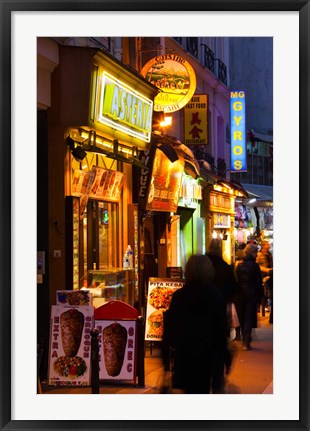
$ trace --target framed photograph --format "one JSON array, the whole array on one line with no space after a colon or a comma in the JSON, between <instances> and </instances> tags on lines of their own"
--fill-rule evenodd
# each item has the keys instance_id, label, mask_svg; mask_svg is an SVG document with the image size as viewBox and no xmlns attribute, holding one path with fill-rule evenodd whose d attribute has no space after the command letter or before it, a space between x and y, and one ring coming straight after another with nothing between
<instances>
[{"instance_id":1,"label":"framed photograph","mask_svg":"<svg viewBox=\"0 0 310 431\"><path fill-rule=\"evenodd\" d=\"M256 430L287 429L309 430L309 297L308 288L309 246L308 242L309 206L309 37L310 16L309 1L293 0L203 1L199 2L94 1L63 2L39 0L35 2L0 0L1 29L1 195L1 268L1 368L1 430L86 429L123 430L138 429L153 430L157 429ZM274 56L274 236L275 240L274 261L277 271L275 283L274 301L278 304L274 316L274 377L272 394L179 395L165 394L104 395L80 394L37 394L37 299L41 293L37 278L37 203L39 199L36 178L38 162L37 149L37 37L144 36L169 36L252 37L267 36L273 38Z\"/></svg>"}]
</instances>

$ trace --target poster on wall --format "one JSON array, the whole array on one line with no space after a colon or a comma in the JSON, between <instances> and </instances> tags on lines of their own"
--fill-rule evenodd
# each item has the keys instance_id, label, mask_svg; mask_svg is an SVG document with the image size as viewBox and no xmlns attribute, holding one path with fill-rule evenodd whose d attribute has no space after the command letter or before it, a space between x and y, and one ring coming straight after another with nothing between
<instances>
[{"instance_id":1,"label":"poster on wall","mask_svg":"<svg viewBox=\"0 0 310 431\"><path fill-rule=\"evenodd\" d=\"M172 296L175 291L183 286L185 282L184 280L164 278L165 279L157 278L149 278L147 304L146 318L145 340L154 341L162 341L163 335L163 313L169 308Z\"/></svg>"},{"instance_id":2,"label":"poster on wall","mask_svg":"<svg viewBox=\"0 0 310 431\"><path fill-rule=\"evenodd\" d=\"M86 386L90 385L91 336L90 332L93 326L94 307L90 306L80 306L74 307L57 305L52 307L51 314L50 335L49 358L49 385L64 386Z\"/></svg>"},{"instance_id":3,"label":"poster on wall","mask_svg":"<svg viewBox=\"0 0 310 431\"><path fill-rule=\"evenodd\" d=\"M99 380L135 380L136 360L136 342L137 320L95 320L95 327L99 332Z\"/></svg>"},{"instance_id":4,"label":"poster on wall","mask_svg":"<svg viewBox=\"0 0 310 431\"><path fill-rule=\"evenodd\" d=\"M161 150L157 149L156 152L153 167L152 175L147 200L146 209L152 211L156 211L177 212L178 202L182 185L182 178L184 167L184 159L180 158L172 163L168 158Z\"/></svg>"}]
</instances>

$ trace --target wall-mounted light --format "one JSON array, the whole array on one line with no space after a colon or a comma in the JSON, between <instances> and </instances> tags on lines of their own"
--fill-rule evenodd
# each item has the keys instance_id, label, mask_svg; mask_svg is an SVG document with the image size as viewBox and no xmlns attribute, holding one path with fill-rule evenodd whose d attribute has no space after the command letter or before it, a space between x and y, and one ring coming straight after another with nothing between
<instances>
[{"instance_id":1,"label":"wall-mounted light","mask_svg":"<svg viewBox=\"0 0 310 431\"><path fill-rule=\"evenodd\" d=\"M98 135L95 131L91 130L88 131L81 128L79 130L79 137L85 140L80 142L78 139L78 146L75 147L76 140L71 138L70 135L67 139L67 143L70 147L73 156L79 161L76 157L82 156L85 152L85 157L89 151L90 152L116 160L121 162L130 163L138 167L148 170L149 169L138 157L139 155L137 146L131 147L126 145L116 140L110 141ZM78 153L74 150L78 149ZM80 153L82 149L83 153Z\"/></svg>"},{"instance_id":2,"label":"wall-mounted light","mask_svg":"<svg viewBox=\"0 0 310 431\"><path fill-rule=\"evenodd\" d=\"M70 148L72 155L78 162L82 162L83 160L87 155L86 151L83 149L81 145L79 145L75 146L75 141L69 136L68 136L66 141Z\"/></svg>"},{"instance_id":3,"label":"wall-mounted light","mask_svg":"<svg viewBox=\"0 0 310 431\"><path fill-rule=\"evenodd\" d=\"M164 127L162 128L168 127L172 125L172 116L169 116L165 115L163 119L164 120L160 122L160 127Z\"/></svg>"}]
</instances>

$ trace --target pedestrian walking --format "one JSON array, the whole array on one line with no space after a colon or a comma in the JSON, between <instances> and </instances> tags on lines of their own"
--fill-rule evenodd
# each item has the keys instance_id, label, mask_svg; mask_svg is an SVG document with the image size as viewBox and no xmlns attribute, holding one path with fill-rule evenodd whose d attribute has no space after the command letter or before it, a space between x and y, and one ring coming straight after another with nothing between
<instances>
[{"instance_id":1,"label":"pedestrian walking","mask_svg":"<svg viewBox=\"0 0 310 431\"><path fill-rule=\"evenodd\" d=\"M220 240L216 238L212 238L209 245L208 250L206 254L212 262L215 272L213 281L216 287L222 292L226 299L227 321L227 338L230 339L230 330L239 327L239 321L234 302L233 302L237 292L237 285L234 273L233 266L230 265L223 259ZM226 370L230 370L233 355L232 354L233 349L232 349L229 341L228 343L227 357L225 361Z\"/></svg>"},{"instance_id":2,"label":"pedestrian walking","mask_svg":"<svg viewBox=\"0 0 310 431\"><path fill-rule=\"evenodd\" d=\"M228 304L232 302L233 298L235 295L237 286L233 270L233 268L223 259L220 244L220 240L212 238L206 255L210 258L214 267L215 273L213 282L221 291L225 297Z\"/></svg>"},{"instance_id":3,"label":"pedestrian walking","mask_svg":"<svg viewBox=\"0 0 310 431\"><path fill-rule=\"evenodd\" d=\"M242 310L241 307L242 301L242 297L239 283L238 278L237 270L238 266L242 263L245 255L243 248L242 250L237 250L235 257L234 269L233 269L236 282L237 286L233 300L236 310L238 316L239 324L240 325L235 328L235 340L240 342L242 338L241 333L240 318Z\"/></svg>"},{"instance_id":4,"label":"pedestrian walking","mask_svg":"<svg viewBox=\"0 0 310 431\"><path fill-rule=\"evenodd\" d=\"M225 384L224 375L224 365L227 352L227 328L226 299L219 289L213 284L214 274L214 269L211 261L207 255L192 255L187 262L185 269L185 285L173 293L169 309L165 312L163 346L163 357L165 370L169 361L169 350L173 350L173 387L181 389L186 393L204 394L211 393L223 393Z\"/></svg>"},{"instance_id":5,"label":"pedestrian walking","mask_svg":"<svg viewBox=\"0 0 310 431\"><path fill-rule=\"evenodd\" d=\"M260 267L262 273L263 281L262 301L261 302L262 307L265 307L266 300L269 296L271 302L272 293L270 288L273 283L273 279L270 280L271 275L273 272L273 258L270 252L270 245L268 241L263 241L261 246L261 250L257 253L257 260L256 260Z\"/></svg>"},{"instance_id":6,"label":"pedestrian walking","mask_svg":"<svg viewBox=\"0 0 310 431\"><path fill-rule=\"evenodd\" d=\"M243 262L238 265L237 270L238 280L240 287L240 315L243 343L243 350L251 350L252 332L252 328L257 328L257 305L262 287L262 276L260 268L256 260L258 248L255 244L248 244L244 250L245 254Z\"/></svg>"}]
</instances>

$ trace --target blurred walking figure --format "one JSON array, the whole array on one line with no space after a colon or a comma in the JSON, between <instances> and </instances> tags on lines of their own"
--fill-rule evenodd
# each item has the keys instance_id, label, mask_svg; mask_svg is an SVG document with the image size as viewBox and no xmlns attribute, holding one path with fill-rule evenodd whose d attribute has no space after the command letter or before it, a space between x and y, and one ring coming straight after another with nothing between
<instances>
[{"instance_id":1,"label":"blurred walking figure","mask_svg":"<svg viewBox=\"0 0 310 431\"><path fill-rule=\"evenodd\" d=\"M272 272L273 264L273 258L271 253L270 252L270 244L266 241L265 240L262 244L261 249L257 254L257 263L259 264L263 277L268 275Z\"/></svg>"},{"instance_id":2,"label":"blurred walking figure","mask_svg":"<svg viewBox=\"0 0 310 431\"><path fill-rule=\"evenodd\" d=\"M208 251L206 254L212 262L215 272L213 281L216 287L222 292L226 299L227 321L228 328L227 329L227 338L230 338L230 329L236 328L240 327L239 320L234 302L237 291L237 285L234 273L233 266L230 265L223 259L220 240L216 238L212 238L209 245ZM232 364L232 354L233 350L229 341L228 344L227 357L225 362L226 368L229 371Z\"/></svg>"},{"instance_id":3,"label":"blurred walking figure","mask_svg":"<svg viewBox=\"0 0 310 431\"><path fill-rule=\"evenodd\" d=\"M169 362L169 350L173 350L173 387L181 389L186 393L203 394L224 392L224 365L227 352L227 329L226 298L213 283L214 269L211 261L207 255L192 255L187 262L185 269L185 285L173 294L169 309L165 314L163 344L163 359L166 370Z\"/></svg>"},{"instance_id":4,"label":"blurred walking figure","mask_svg":"<svg viewBox=\"0 0 310 431\"><path fill-rule=\"evenodd\" d=\"M263 281L263 290L264 300L262 304L263 308L265 305L265 301L269 296L270 302L270 323L272 323L273 317L272 318L273 312L273 265L273 258L270 252L270 245L267 241L263 241L261 250L257 253L257 262L259 265L262 273Z\"/></svg>"},{"instance_id":5,"label":"blurred walking figure","mask_svg":"<svg viewBox=\"0 0 310 431\"><path fill-rule=\"evenodd\" d=\"M260 268L256 260L258 248L255 244L248 244L244 250L245 254L243 261L237 266L237 273L240 290L240 319L243 342L243 350L252 350L251 344L252 338L251 336L252 328L257 328L257 305L262 287L262 276Z\"/></svg>"},{"instance_id":6,"label":"blurred walking figure","mask_svg":"<svg viewBox=\"0 0 310 431\"><path fill-rule=\"evenodd\" d=\"M238 266L242 263L245 255L244 250L238 250L236 253L235 257L234 270L233 268L234 274L234 275L237 285L236 291L233 299L233 303L235 304L236 309L239 320L239 326L235 328L235 334L236 332L235 340L239 341L242 339L241 334L240 320L241 312L241 306L242 302L241 299L242 297L239 284L237 270Z\"/></svg>"},{"instance_id":7,"label":"blurred walking figure","mask_svg":"<svg viewBox=\"0 0 310 431\"><path fill-rule=\"evenodd\" d=\"M213 283L218 287L225 297L228 304L232 302L236 292L237 287L233 269L223 258L222 255L220 243L220 240L213 238L210 242L209 248L206 254L210 259L214 267L215 273Z\"/></svg>"}]
</instances>

